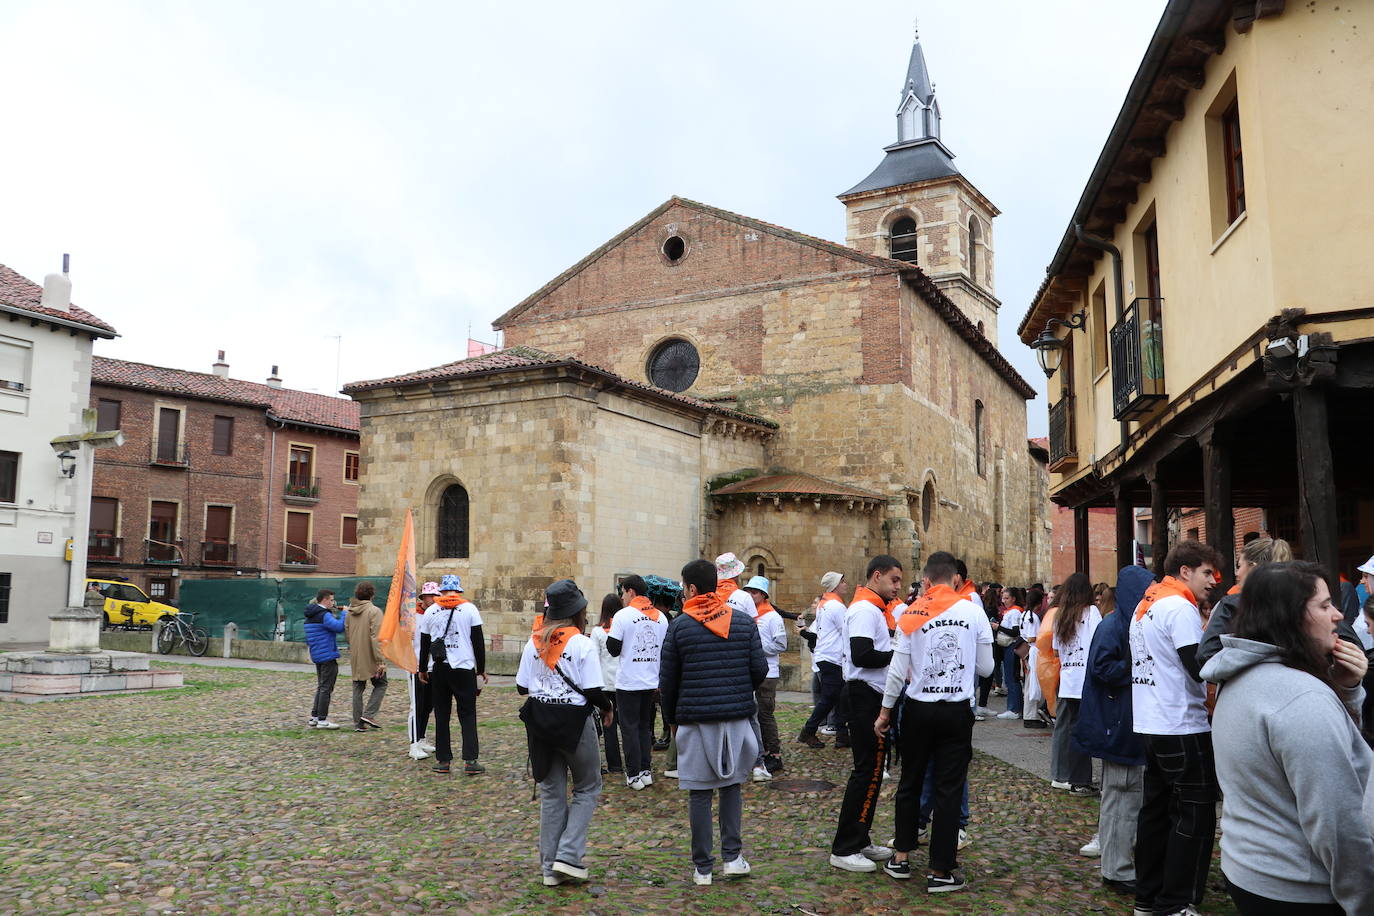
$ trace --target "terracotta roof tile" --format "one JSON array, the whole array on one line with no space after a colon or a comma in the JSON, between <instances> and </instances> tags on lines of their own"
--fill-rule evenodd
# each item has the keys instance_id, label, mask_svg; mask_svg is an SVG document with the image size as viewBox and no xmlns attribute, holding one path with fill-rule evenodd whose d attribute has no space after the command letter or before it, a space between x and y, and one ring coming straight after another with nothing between
<instances>
[{"instance_id":1,"label":"terracotta roof tile","mask_svg":"<svg viewBox=\"0 0 1374 916\"><path fill-rule=\"evenodd\" d=\"M96 356L92 363L92 383L181 395L263 408L282 420L332 428L355 433L359 430L359 405L353 400L240 380L223 378L213 375Z\"/></svg>"},{"instance_id":2,"label":"terracotta roof tile","mask_svg":"<svg viewBox=\"0 0 1374 916\"><path fill-rule=\"evenodd\" d=\"M69 312L43 307L41 303L43 287L0 263L0 303L39 315L62 319L82 324L109 333L101 336L113 336L117 333L113 327L78 306L72 305Z\"/></svg>"},{"instance_id":3,"label":"terracotta roof tile","mask_svg":"<svg viewBox=\"0 0 1374 916\"><path fill-rule=\"evenodd\" d=\"M804 473L785 473L759 476L736 482L713 491L711 495L720 496L747 494L793 495L870 500L885 500L884 496L876 492Z\"/></svg>"},{"instance_id":4,"label":"terracotta roof tile","mask_svg":"<svg viewBox=\"0 0 1374 916\"><path fill-rule=\"evenodd\" d=\"M347 383L342 389L347 393L449 380L532 367L569 365L583 368L606 377L621 387L644 392L713 414L772 429L778 428L773 421L723 407L696 398L627 379L605 369L576 359L525 346L517 346L388 378Z\"/></svg>"}]
</instances>

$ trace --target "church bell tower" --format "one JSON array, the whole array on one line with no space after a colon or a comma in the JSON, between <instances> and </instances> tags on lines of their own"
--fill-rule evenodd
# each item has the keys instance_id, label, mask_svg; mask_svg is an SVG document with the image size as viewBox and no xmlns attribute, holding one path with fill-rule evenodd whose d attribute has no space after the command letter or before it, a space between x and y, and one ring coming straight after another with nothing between
<instances>
[{"instance_id":1,"label":"church bell tower","mask_svg":"<svg viewBox=\"0 0 1374 916\"><path fill-rule=\"evenodd\" d=\"M897 141L884 148L884 158L866 179L838 196L846 207L846 245L864 252L916 263L989 339L996 342L999 301L995 296L992 220L1001 212L957 170L953 154L941 139L941 112L917 32L896 109Z\"/></svg>"}]
</instances>

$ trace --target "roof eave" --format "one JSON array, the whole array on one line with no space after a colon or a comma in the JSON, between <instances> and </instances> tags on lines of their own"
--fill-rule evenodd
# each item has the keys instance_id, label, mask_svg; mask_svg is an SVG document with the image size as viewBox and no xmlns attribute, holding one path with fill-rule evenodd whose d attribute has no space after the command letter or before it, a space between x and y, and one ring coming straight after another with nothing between
<instances>
[{"instance_id":1,"label":"roof eave","mask_svg":"<svg viewBox=\"0 0 1374 916\"><path fill-rule=\"evenodd\" d=\"M113 339L119 336L117 332L112 329L103 328L73 319L67 319L33 311L22 307L0 302L0 312L40 322L45 322L61 327L86 333L104 339Z\"/></svg>"}]
</instances>

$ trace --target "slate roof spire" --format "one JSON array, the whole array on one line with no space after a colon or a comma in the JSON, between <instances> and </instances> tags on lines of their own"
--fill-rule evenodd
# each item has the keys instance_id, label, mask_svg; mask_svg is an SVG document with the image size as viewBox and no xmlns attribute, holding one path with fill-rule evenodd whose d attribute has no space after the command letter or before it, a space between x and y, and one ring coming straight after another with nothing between
<instances>
[{"instance_id":1,"label":"slate roof spire","mask_svg":"<svg viewBox=\"0 0 1374 916\"><path fill-rule=\"evenodd\" d=\"M935 87L930 77L917 30L915 34L905 80L901 90L899 107L897 112L898 126L898 142L910 142L923 139L940 139L940 116L935 94Z\"/></svg>"}]
</instances>

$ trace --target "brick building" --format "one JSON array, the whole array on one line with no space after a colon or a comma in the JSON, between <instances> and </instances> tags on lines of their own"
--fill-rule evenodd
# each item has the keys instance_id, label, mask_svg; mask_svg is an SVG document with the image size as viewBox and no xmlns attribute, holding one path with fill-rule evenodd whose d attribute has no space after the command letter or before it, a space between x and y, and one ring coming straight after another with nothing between
<instances>
[{"instance_id":1,"label":"brick building","mask_svg":"<svg viewBox=\"0 0 1374 916\"><path fill-rule=\"evenodd\" d=\"M100 429L121 429L125 445L103 450L97 457L90 521L88 576L129 579L156 598L175 598L179 579L314 573L352 575L356 568L359 451L357 404L343 399L283 388L275 373L265 384L231 379L222 353L211 374L199 373L97 357L93 361L90 406L96 409Z\"/></svg>"},{"instance_id":2,"label":"brick building","mask_svg":"<svg viewBox=\"0 0 1374 916\"><path fill-rule=\"evenodd\" d=\"M913 48L898 117L898 139L873 174L841 196L850 219L846 246L692 201L672 197L497 319L509 350L409 374L344 386L361 403L364 481L361 506L363 569L389 568L400 512L417 510L421 572L459 571L471 576L479 606L524 614L493 623L493 632L525 632L537 590L558 576L574 575L590 596L610 589L621 571L676 575L685 560L730 551L775 580L774 595L783 608L810 604L823 571L840 568L856 581L872 553L891 552L914 569L930 551L947 548L965 557L977 577L1033 581L1049 575L1045 467L1026 437L1026 400L1035 393L996 349L991 240L992 205L958 171L939 137L938 110L919 44ZM443 550L458 517L463 520L462 555ZM429 434L462 429L462 438Z\"/></svg>"}]
</instances>

